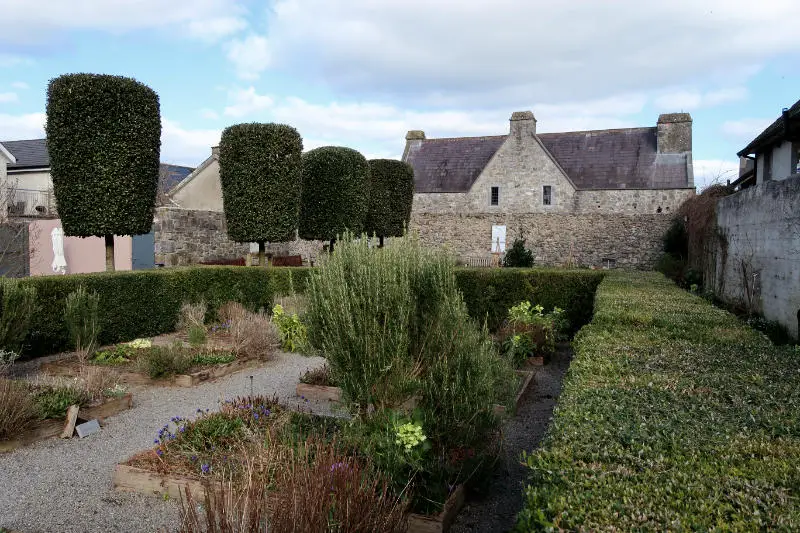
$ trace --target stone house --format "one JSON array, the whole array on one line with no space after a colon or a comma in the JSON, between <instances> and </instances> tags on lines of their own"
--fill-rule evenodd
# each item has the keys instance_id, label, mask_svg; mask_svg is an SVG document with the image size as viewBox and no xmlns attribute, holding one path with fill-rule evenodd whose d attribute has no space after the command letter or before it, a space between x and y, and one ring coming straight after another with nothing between
<instances>
[{"instance_id":1,"label":"stone house","mask_svg":"<svg viewBox=\"0 0 800 533\"><path fill-rule=\"evenodd\" d=\"M410 227L419 231L423 240L434 245L447 245L466 260L483 262L493 253L502 253L515 237L525 237L539 264L651 268L660 254L662 237L680 203L695 193L692 164L692 118L683 113L661 115L654 127L539 134L533 112L513 112L508 135L430 139L421 131L408 131L403 159L415 169L415 193Z\"/></svg>"}]
</instances>

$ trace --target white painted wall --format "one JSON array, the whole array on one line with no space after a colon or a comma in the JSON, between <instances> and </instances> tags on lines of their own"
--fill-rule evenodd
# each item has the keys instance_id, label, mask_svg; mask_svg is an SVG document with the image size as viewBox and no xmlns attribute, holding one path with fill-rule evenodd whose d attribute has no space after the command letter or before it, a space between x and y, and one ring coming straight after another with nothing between
<instances>
[{"instance_id":1,"label":"white painted wall","mask_svg":"<svg viewBox=\"0 0 800 533\"><path fill-rule=\"evenodd\" d=\"M23 189L38 190L43 191L52 189L52 180L49 171L37 171L33 172L17 171L11 170L9 175L16 184L16 188Z\"/></svg>"},{"instance_id":2,"label":"white painted wall","mask_svg":"<svg viewBox=\"0 0 800 533\"><path fill-rule=\"evenodd\" d=\"M214 158L209 164L200 169L194 177L171 195L172 199L181 207L185 209L223 212L223 203L218 160Z\"/></svg>"}]
</instances>

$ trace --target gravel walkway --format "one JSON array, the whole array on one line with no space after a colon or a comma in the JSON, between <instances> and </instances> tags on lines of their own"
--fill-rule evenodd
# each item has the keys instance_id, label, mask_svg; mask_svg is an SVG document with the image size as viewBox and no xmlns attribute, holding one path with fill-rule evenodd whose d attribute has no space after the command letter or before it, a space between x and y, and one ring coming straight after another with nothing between
<instances>
[{"instance_id":1,"label":"gravel walkway","mask_svg":"<svg viewBox=\"0 0 800 533\"><path fill-rule=\"evenodd\" d=\"M249 376L253 375L253 393L269 395L276 394L285 405L310 407L314 412L330 413L329 404L302 403L295 395L294 388L304 370L323 364L322 358L280 353L274 361L192 388L155 387L130 389L134 394L134 408L108 419L107 424L100 432L83 440L75 438L69 440L51 439L0 456L0 527L24 533L53 532L153 532L160 530L174 531L178 524L178 503L151 496L116 492L111 487L111 476L115 464L152 445L158 430L174 416L193 417L198 408L216 410L220 400L251 393Z\"/></svg>"},{"instance_id":2,"label":"gravel walkway","mask_svg":"<svg viewBox=\"0 0 800 533\"><path fill-rule=\"evenodd\" d=\"M504 429L504 451L502 460L488 486L479 494L469 494L467 502L449 532L454 533L477 532L486 533L500 533L509 531L516 524L516 516L523 506L523 493L528 471L520 462L522 451L531 451L538 447L548 428L561 388L561 384L572 357L572 349L567 345L562 345L549 364L536 370L535 379L524 396L522 405L518 408L516 416L507 423Z\"/></svg>"}]
</instances>

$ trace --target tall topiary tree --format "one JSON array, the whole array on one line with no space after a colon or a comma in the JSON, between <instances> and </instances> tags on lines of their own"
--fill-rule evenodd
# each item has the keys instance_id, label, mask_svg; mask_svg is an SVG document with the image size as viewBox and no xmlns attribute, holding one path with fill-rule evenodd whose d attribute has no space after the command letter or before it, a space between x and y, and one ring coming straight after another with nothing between
<instances>
[{"instance_id":1,"label":"tall topiary tree","mask_svg":"<svg viewBox=\"0 0 800 533\"><path fill-rule=\"evenodd\" d=\"M159 98L152 89L133 79L119 76L88 74L66 74L51 80L48 87L46 110L47 118L46 133L56 205L66 235L84 237L93 236L104 237L106 246L106 270L114 270L114 235L129 235L146 234L151 230L158 184L161 126Z\"/></svg>"},{"instance_id":2,"label":"tall topiary tree","mask_svg":"<svg viewBox=\"0 0 800 533\"><path fill-rule=\"evenodd\" d=\"M369 164L362 154L350 148L328 146L311 150L303 155L303 184L299 232L300 238L312 240L329 240L332 252L336 236L347 230L359 235L364 229L369 205Z\"/></svg>"},{"instance_id":3,"label":"tall topiary tree","mask_svg":"<svg viewBox=\"0 0 800 533\"><path fill-rule=\"evenodd\" d=\"M379 238L381 248L384 243L384 237L391 236L402 236L410 218L413 198L414 184L414 175L413 168L408 164L402 161L387 159L374 159L369 161L370 170L369 207L365 231L370 235L376 234Z\"/></svg>"},{"instance_id":4,"label":"tall topiary tree","mask_svg":"<svg viewBox=\"0 0 800 533\"><path fill-rule=\"evenodd\" d=\"M259 264L265 266L265 242L286 242L294 239L298 223L302 185L302 137L293 127L281 124L269 124L252 123L232 125L223 131L220 143L219 160L223 202L229 237L236 242L259 242Z\"/></svg>"}]
</instances>

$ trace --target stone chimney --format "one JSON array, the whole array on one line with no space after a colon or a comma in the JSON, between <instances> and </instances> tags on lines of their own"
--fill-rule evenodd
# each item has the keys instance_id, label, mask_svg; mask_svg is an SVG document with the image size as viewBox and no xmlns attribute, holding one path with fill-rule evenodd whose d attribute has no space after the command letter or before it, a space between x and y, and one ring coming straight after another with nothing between
<instances>
[{"instance_id":1,"label":"stone chimney","mask_svg":"<svg viewBox=\"0 0 800 533\"><path fill-rule=\"evenodd\" d=\"M532 137L536 135L536 120L533 113L530 111L518 111L512 113L510 120L510 135L515 137L517 140L521 140L525 136Z\"/></svg>"},{"instance_id":2,"label":"stone chimney","mask_svg":"<svg viewBox=\"0 0 800 533\"><path fill-rule=\"evenodd\" d=\"M405 138L406 140L406 144L404 152L402 156L402 161L407 161L408 155L412 148L418 148L426 138L424 131L418 130L409 130Z\"/></svg>"},{"instance_id":3,"label":"stone chimney","mask_svg":"<svg viewBox=\"0 0 800 533\"><path fill-rule=\"evenodd\" d=\"M689 113L673 113L669 114L661 114L658 119L657 126L657 153L683 153L692 151L692 119Z\"/></svg>"},{"instance_id":4,"label":"stone chimney","mask_svg":"<svg viewBox=\"0 0 800 533\"><path fill-rule=\"evenodd\" d=\"M219 146L214 146L211 149L212 158L213 157L219 158Z\"/></svg>"}]
</instances>

